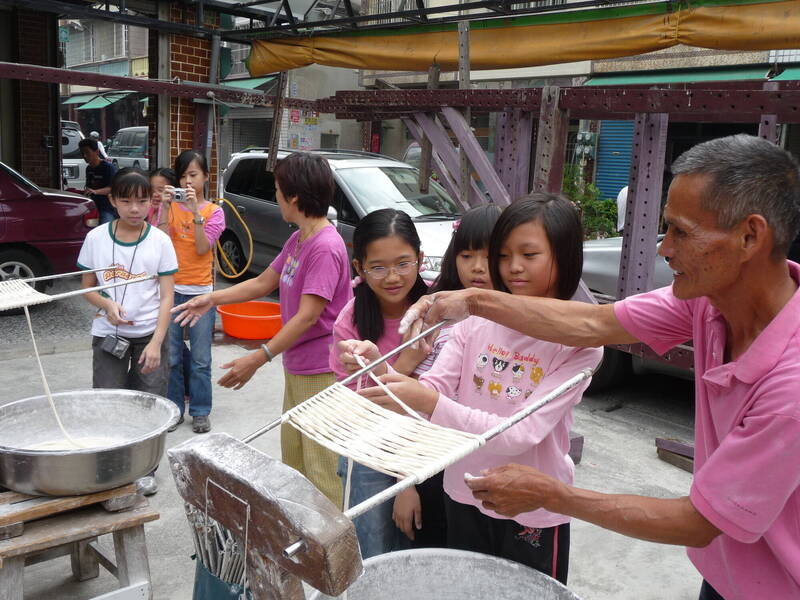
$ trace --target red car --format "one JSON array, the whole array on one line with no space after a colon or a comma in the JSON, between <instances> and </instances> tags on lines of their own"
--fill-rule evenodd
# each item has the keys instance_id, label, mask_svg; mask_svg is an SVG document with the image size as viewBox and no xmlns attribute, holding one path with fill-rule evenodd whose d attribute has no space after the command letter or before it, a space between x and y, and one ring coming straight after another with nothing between
<instances>
[{"instance_id":1,"label":"red car","mask_svg":"<svg viewBox=\"0 0 800 600\"><path fill-rule=\"evenodd\" d=\"M40 188L15 171L0 162L0 280L55 274L77 270L77 258L84 239L89 230L97 225L99 215L93 201L83 196L68 192ZM42 290L48 282L36 283L37 289Z\"/></svg>"}]
</instances>

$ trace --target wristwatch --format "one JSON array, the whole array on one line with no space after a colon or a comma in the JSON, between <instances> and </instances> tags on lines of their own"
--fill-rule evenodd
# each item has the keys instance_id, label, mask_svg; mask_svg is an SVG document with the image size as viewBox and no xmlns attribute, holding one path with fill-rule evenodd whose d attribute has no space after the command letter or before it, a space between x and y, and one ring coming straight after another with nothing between
<instances>
[{"instance_id":1,"label":"wristwatch","mask_svg":"<svg viewBox=\"0 0 800 600\"><path fill-rule=\"evenodd\" d=\"M201 225L205 223L205 218L201 216L196 216L198 217L194 217L193 221L196 225L197 224Z\"/></svg>"}]
</instances>

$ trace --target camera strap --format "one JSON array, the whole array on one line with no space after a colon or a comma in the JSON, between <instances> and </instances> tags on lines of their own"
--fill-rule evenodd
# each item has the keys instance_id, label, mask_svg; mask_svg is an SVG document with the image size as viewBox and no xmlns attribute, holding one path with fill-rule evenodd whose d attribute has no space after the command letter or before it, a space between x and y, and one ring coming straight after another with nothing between
<instances>
[{"instance_id":1,"label":"camera strap","mask_svg":"<svg viewBox=\"0 0 800 600\"><path fill-rule=\"evenodd\" d=\"M143 223L136 242L131 260L130 268L126 271L132 276L133 266L140 241L147 223ZM115 250L117 242L117 231L119 223L118 219L113 230L112 241L112 265L116 265L115 258ZM124 302L128 285L123 286L122 298L118 305L124 308ZM118 334L119 324L115 325L115 337L119 337ZM117 288L113 288L114 292L114 301L117 302Z\"/></svg>"}]
</instances>

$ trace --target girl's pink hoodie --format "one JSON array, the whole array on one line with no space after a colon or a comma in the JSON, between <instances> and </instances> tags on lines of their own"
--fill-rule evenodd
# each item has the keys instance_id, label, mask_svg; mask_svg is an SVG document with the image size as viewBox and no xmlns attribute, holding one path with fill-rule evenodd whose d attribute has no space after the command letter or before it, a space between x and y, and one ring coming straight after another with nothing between
<instances>
[{"instance_id":1,"label":"girl's pink hoodie","mask_svg":"<svg viewBox=\"0 0 800 600\"><path fill-rule=\"evenodd\" d=\"M602 357L602 348L575 348L538 340L482 318L471 317L452 328L450 338L432 367L419 381L441 393L430 421L443 426L474 433L483 433L527 405L532 403L584 369L596 367ZM464 473L478 475L484 469L514 463L531 466L568 484L573 483L574 465L569 456L569 433L573 420L572 407L580 402L587 380L495 438L481 448L445 470L444 489L454 501L475 506L485 514L500 519L507 518L483 508L474 498L464 482ZM514 521L529 527L550 527L568 522L568 517L541 509L515 516Z\"/></svg>"}]
</instances>

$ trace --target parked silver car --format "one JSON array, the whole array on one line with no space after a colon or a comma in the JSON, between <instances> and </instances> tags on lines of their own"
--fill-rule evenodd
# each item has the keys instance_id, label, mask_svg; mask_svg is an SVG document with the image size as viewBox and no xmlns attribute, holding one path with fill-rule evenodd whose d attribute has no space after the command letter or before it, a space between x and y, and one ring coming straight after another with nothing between
<instances>
[{"instance_id":1,"label":"parked silver car","mask_svg":"<svg viewBox=\"0 0 800 600\"><path fill-rule=\"evenodd\" d=\"M421 194L418 183L418 170L394 159L374 154L349 151L327 151L315 151L327 159L332 169L336 184L333 210L328 214L350 249L355 225L368 213L381 208L394 208L404 211L412 217L420 237L425 258L422 275L427 280L434 280L439 274L442 258L452 236L454 223L460 216L458 205L439 184L432 181L428 193ZM234 154L222 176L222 196L232 203L245 221L253 236L254 254L250 269L256 271L265 269L277 255L294 229L282 220L275 194L274 175L266 170L268 152L257 148ZM239 272L246 263L247 235L242 224L226 204L226 229L220 240L224 251ZM288 156L291 151L279 151L278 159Z\"/></svg>"},{"instance_id":2,"label":"parked silver car","mask_svg":"<svg viewBox=\"0 0 800 600\"><path fill-rule=\"evenodd\" d=\"M597 240L589 240L584 243L584 263L582 279L592 292L616 299L623 237L614 237ZM692 370L678 368L656 360L642 359L613 348L606 347L603 360L594 375L589 389L593 392L604 390L624 381L631 372L655 371L683 378L692 378ZM654 269L653 289L670 285L673 280L672 271L662 257L656 256ZM659 244L664 235L659 235Z\"/></svg>"},{"instance_id":3,"label":"parked silver car","mask_svg":"<svg viewBox=\"0 0 800 600\"><path fill-rule=\"evenodd\" d=\"M609 296L616 297L623 237L612 237L598 240L589 240L584 243L584 257L583 280L591 291ZM653 288L663 287L671 284L673 279L672 271L662 257L656 255ZM659 244L663 236L659 234L658 238Z\"/></svg>"}]
</instances>

